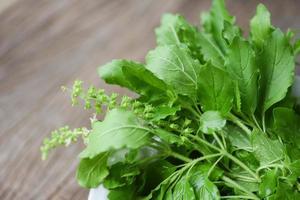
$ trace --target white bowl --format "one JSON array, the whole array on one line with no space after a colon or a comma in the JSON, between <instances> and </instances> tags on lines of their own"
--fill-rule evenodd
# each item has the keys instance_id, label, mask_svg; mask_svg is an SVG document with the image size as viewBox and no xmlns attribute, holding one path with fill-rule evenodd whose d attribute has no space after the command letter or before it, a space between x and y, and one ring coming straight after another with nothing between
<instances>
[{"instance_id":1,"label":"white bowl","mask_svg":"<svg viewBox=\"0 0 300 200\"><path fill-rule=\"evenodd\" d=\"M88 200L107 200L108 190L106 189L101 185L97 188L93 189L91 189L89 195ZM300 97L300 76L296 76L295 79L294 85L292 89L292 92L295 96ZM299 101L298 103L300 103Z\"/></svg>"},{"instance_id":2,"label":"white bowl","mask_svg":"<svg viewBox=\"0 0 300 200\"><path fill-rule=\"evenodd\" d=\"M90 190L88 200L107 200L108 190L106 189L101 185L97 188L93 189Z\"/></svg>"}]
</instances>

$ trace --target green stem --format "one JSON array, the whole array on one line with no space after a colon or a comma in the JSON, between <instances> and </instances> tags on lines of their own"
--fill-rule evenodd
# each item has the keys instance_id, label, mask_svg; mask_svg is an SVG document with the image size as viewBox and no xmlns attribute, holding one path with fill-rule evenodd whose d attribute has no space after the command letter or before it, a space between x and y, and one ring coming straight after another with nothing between
<instances>
[{"instance_id":1,"label":"green stem","mask_svg":"<svg viewBox=\"0 0 300 200\"><path fill-rule=\"evenodd\" d=\"M259 183L260 181L260 179L256 173L255 173L242 162L238 159L232 155L227 152L226 151L225 156L226 156L242 168L255 178Z\"/></svg>"},{"instance_id":2,"label":"green stem","mask_svg":"<svg viewBox=\"0 0 300 200\"><path fill-rule=\"evenodd\" d=\"M182 155L175 152L170 152L170 154L169 155L173 157L188 163L192 161L193 161L193 160L187 157Z\"/></svg>"},{"instance_id":3,"label":"green stem","mask_svg":"<svg viewBox=\"0 0 300 200\"><path fill-rule=\"evenodd\" d=\"M252 119L254 122L257 128L262 131L262 129L259 124L254 114L252 112L252 116L251 114Z\"/></svg>"},{"instance_id":4,"label":"green stem","mask_svg":"<svg viewBox=\"0 0 300 200\"><path fill-rule=\"evenodd\" d=\"M240 190L241 191L245 192L247 194L252 197L252 199L256 200L260 200L256 195L251 192L250 192L242 186L241 185L237 183L233 180L225 176L223 176L222 179L224 181L228 184Z\"/></svg>"},{"instance_id":5,"label":"green stem","mask_svg":"<svg viewBox=\"0 0 300 200\"><path fill-rule=\"evenodd\" d=\"M256 171L258 173L262 170L268 168L280 168L282 170L285 168L284 165L280 164L270 164L263 166L259 167Z\"/></svg>"},{"instance_id":6,"label":"green stem","mask_svg":"<svg viewBox=\"0 0 300 200\"><path fill-rule=\"evenodd\" d=\"M220 156L210 168L207 174L207 177L209 177L211 173L218 163L223 157L223 156L224 155Z\"/></svg>"},{"instance_id":7,"label":"green stem","mask_svg":"<svg viewBox=\"0 0 300 200\"><path fill-rule=\"evenodd\" d=\"M217 136L215 132L213 132L213 136L217 142L219 146L220 146L222 150L225 150L225 148L222 143L218 136Z\"/></svg>"},{"instance_id":8,"label":"green stem","mask_svg":"<svg viewBox=\"0 0 300 200\"><path fill-rule=\"evenodd\" d=\"M265 113L263 113L262 116L262 127L263 125L262 129L263 127L263 132L266 132L265 117Z\"/></svg>"},{"instance_id":9,"label":"green stem","mask_svg":"<svg viewBox=\"0 0 300 200\"><path fill-rule=\"evenodd\" d=\"M191 112L199 119L201 118L201 115L192 108L190 107L183 107L185 108Z\"/></svg>"},{"instance_id":10,"label":"green stem","mask_svg":"<svg viewBox=\"0 0 300 200\"><path fill-rule=\"evenodd\" d=\"M195 162L199 162L203 160L205 160L216 157L223 155L220 153L215 153L217 154L212 154L204 156L201 157L194 160L192 161Z\"/></svg>"},{"instance_id":11,"label":"green stem","mask_svg":"<svg viewBox=\"0 0 300 200\"><path fill-rule=\"evenodd\" d=\"M243 130L249 135L251 135L251 130L241 122L239 118L238 118L234 115L230 113L228 117L229 117L229 120L236 124L238 126Z\"/></svg>"},{"instance_id":12,"label":"green stem","mask_svg":"<svg viewBox=\"0 0 300 200\"><path fill-rule=\"evenodd\" d=\"M226 141L224 136L224 132L222 130L220 133L222 138L223 144L223 145L225 148L226 150L227 148L227 146Z\"/></svg>"},{"instance_id":13,"label":"green stem","mask_svg":"<svg viewBox=\"0 0 300 200\"><path fill-rule=\"evenodd\" d=\"M202 113L199 108L197 104L197 103L194 102L194 106L195 106L197 112L201 115Z\"/></svg>"},{"instance_id":14,"label":"green stem","mask_svg":"<svg viewBox=\"0 0 300 200\"><path fill-rule=\"evenodd\" d=\"M191 135L189 135L190 137L199 142L204 144L213 149L221 153L226 156L242 168L255 178L258 182L260 182L260 178L250 169L242 162L232 155L225 151L219 148L218 148L202 139L198 137Z\"/></svg>"},{"instance_id":15,"label":"green stem","mask_svg":"<svg viewBox=\"0 0 300 200\"><path fill-rule=\"evenodd\" d=\"M251 177L240 175L236 174L224 173L227 175L232 178L235 178L243 181L257 183L257 180Z\"/></svg>"},{"instance_id":16,"label":"green stem","mask_svg":"<svg viewBox=\"0 0 300 200\"><path fill-rule=\"evenodd\" d=\"M200 138L193 135L188 135L189 137L195 140L200 143L202 143L211 148L217 151L222 152L222 150L218 148L206 141Z\"/></svg>"}]
</instances>

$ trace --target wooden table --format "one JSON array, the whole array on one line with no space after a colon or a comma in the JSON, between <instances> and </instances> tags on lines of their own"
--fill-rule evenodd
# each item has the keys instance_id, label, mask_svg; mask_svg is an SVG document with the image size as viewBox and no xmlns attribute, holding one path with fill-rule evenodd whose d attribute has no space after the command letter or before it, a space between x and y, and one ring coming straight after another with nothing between
<instances>
[{"instance_id":1,"label":"wooden table","mask_svg":"<svg viewBox=\"0 0 300 200\"><path fill-rule=\"evenodd\" d=\"M115 87L108 87L97 77L96 70L98 66L107 62L114 58L127 58L142 61L147 51L155 46L153 29L159 24L161 14L165 12L177 12L181 13L194 23L198 23L199 12L207 10L211 3L207 0L99 0L0 0L0 200L20 199L24 200L63 199L87 199L88 190L82 189L76 183L74 174L78 160L76 156L82 148L82 144L78 144L66 149L62 148L52 154L47 161L41 162L39 148L43 138L53 129L69 123L72 127L88 126L91 113L83 110L80 106L72 109L68 95L60 92L60 85L70 86L76 78L82 79L88 84L92 84L112 90L127 92ZM238 23L248 31L248 20L254 14L257 3L262 2L266 4L273 13L272 18L274 24L284 29L288 27L299 28L300 22L300 0L270 0L266 1L250 0L228 0L227 4L232 14L236 15Z\"/></svg>"}]
</instances>

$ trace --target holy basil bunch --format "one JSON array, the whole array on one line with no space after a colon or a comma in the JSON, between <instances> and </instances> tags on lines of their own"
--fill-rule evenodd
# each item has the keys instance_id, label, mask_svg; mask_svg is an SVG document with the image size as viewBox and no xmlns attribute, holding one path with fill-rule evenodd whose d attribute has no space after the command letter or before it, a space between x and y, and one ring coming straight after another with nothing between
<instances>
[{"instance_id":1,"label":"holy basil bunch","mask_svg":"<svg viewBox=\"0 0 300 200\"><path fill-rule=\"evenodd\" d=\"M91 129L81 128L72 130L67 126L53 132L52 138L45 140L41 150L45 159L49 150L61 145L67 145L81 136L87 146L79 155L80 161L77 171L77 180L82 187L94 188L102 184L109 190L108 198L112 200L125 199L131 200L140 199L193 199L197 200L238 199L266 199L271 200L300 199L299 187L300 161L300 117L297 111L297 100L291 92L295 74L295 58L299 50L299 42L295 41L292 31L285 33L271 25L270 14L262 4L258 5L256 14L250 21L250 36L245 38L241 30L235 23L235 18L228 13L222 0L214 0L210 11L203 14L201 27L197 27L189 23L180 15L167 14L163 16L160 27L156 28L157 47L148 53L144 63L125 60L115 60L99 68L99 75L107 83L121 86L137 94L137 99L126 96L120 98L118 94L106 94L104 90L91 86L87 90L83 89L81 81L76 81L71 91L73 105L78 104L78 99L83 100L86 109L94 109L97 114L106 111L103 121L92 117Z\"/></svg>"}]
</instances>

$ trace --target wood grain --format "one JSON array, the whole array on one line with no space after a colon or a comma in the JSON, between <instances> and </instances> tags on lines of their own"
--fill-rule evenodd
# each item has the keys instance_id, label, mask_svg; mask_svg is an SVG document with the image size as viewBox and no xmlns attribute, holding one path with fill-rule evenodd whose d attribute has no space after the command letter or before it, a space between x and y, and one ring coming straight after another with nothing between
<instances>
[{"instance_id":1,"label":"wood grain","mask_svg":"<svg viewBox=\"0 0 300 200\"><path fill-rule=\"evenodd\" d=\"M66 149L62 148L52 154L45 163L40 160L39 147L43 138L53 129L69 123L73 128L88 125L91 113L85 111L81 108L72 108L67 95L60 92L60 85L69 85L78 77L87 83L124 93L128 92L118 88L105 85L97 76L96 67L114 58L126 58L142 61L147 51L155 46L155 42L153 30L159 23L160 16L165 12L177 12L181 13L194 23L198 23L199 12L207 10L210 4L209 0L172 0L168 1L154 0L150 1L146 0L86 0L15 0L7 4L6 0L1 0L0 19L0 200L24 199L28 200L59 199L86 199L88 191L79 187L75 180L75 170L78 162L76 156L82 148L82 144L78 144ZM237 22L248 31L248 20L254 14L257 3L262 2L266 4L273 13L272 18L274 24L284 29L288 27L299 28L300 22L300 2L296 0L273 0L265 1L227 0L228 6L232 14L237 15Z\"/></svg>"}]
</instances>

